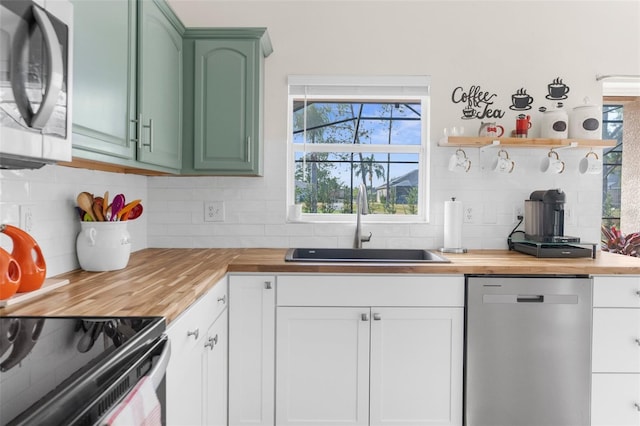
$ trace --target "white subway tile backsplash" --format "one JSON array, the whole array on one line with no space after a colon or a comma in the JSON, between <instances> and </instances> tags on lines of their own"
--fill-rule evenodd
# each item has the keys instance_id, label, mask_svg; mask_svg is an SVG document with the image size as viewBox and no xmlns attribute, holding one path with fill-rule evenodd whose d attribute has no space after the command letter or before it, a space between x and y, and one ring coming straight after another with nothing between
<instances>
[{"instance_id":1,"label":"white subway tile backsplash","mask_svg":"<svg viewBox=\"0 0 640 426\"><path fill-rule=\"evenodd\" d=\"M83 190L101 196L108 190L111 197L118 193L123 193L128 201L135 199L142 199L145 210L147 206L147 177L49 165L37 170L0 170L0 207L2 211L0 218L1 222L19 226L19 210L21 205L29 205L32 215L32 228L29 232L41 247L47 266L47 276L52 276L78 268L75 244L76 238L80 229L79 218L75 210L77 194ZM132 239L132 250L136 251L147 247L147 231L146 226L148 214L146 211L139 219L129 222L127 226ZM0 246L6 249L12 248L5 235L0 238Z\"/></svg>"}]
</instances>

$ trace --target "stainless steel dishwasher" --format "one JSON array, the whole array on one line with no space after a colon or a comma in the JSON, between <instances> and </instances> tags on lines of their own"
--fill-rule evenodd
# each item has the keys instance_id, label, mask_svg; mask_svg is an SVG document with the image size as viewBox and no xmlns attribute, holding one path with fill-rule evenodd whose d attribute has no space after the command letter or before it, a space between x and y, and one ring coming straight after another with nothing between
<instances>
[{"instance_id":1,"label":"stainless steel dishwasher","mask_svg":"<svg viewBox=\"0 0 640 426\"><path fill-rule=\"evenodd\" d=\"M465 389L465 426L577 426L590 424L591 336L592 280L586 277L548 276L468 276L466 284Z\"/></svg>"}]
</instances>

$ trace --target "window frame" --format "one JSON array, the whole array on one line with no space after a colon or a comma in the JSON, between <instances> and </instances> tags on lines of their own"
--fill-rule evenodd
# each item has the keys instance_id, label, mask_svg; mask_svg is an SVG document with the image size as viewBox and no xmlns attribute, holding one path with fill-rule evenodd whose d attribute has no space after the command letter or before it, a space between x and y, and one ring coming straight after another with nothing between
<instances>
[{"instance_id":1,"label":"window frame","mask_svg":"<svg viewBox=\"0 0 640 426\"><path fill-rule=\"evenodd\" d=\"M338 87L345 87L344 93L303 94L306 100L319 101L340 101L356 103L365 101L396 102L419 102L421 106L421 114L420 127L421 131L420 144L416 145L333 144L305 144L304 152L379 153L409 153L418 155L418 211L416 215L372 214L363 217L363 221L371 223L429 223L430 165L430 82L428 76L419 76L419 80L412 80L410 76L387 76L379 78L368 76L364 77L314 76L289 76L289 92L287 98L287 161L286 201L287 222L336 223L354 221L355 213L302 213L300 217L296 217L295 209L290 208L295 202L295 156L304 146L293 141L293 116L294 100L300 100L300 93L291 93L292 82L308 81L310 86L318 87L331 86L333 91ZM419 94L411 93L388 93L389 87L393 90L413 81L427 82L423 88L427 92ZM381 87L381 94L371 94L377 87ZM361 86L367 93L356 93Z\"/></svg>"}]
</instances>

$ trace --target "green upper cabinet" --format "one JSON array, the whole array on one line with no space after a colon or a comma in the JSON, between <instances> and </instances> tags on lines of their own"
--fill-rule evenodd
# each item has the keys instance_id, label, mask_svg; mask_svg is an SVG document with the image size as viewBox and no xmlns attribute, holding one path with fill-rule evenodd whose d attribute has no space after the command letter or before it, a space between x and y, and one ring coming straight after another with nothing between
<instances>
[{"instance_id":1,"label":"green upper cabinet","mask_svg":"<svg viewBox=\"0 0 640 426\"><path fill-rule=\"evenodd\" d=\"M163 0L74 0L74 80L73 153L74 157L132 168L174 173L178 173L182 166L182 128L183 46L182 35L184 27Z\"/></svg>"},{"instance_id":2,"label":"green upper cabinet","mask_svg":"<svg viewBox=\"0 0 640 426\"><path fill-rule=\"evenodd\" d=\"M182 168L182 126L183 44L181 34L160 8L160 4L150 0L139 1L139 73L138 96L138 161L178 169Z\"/></svg>"},{"instance_id":3,"label":"green upper cabinet","mask_svg":"<svg viewBox=\"0 0 640 426\"><path fill-rule=\"evenodd\" d=\"M260 176L263 171L262 112L263 99L264 59L273 51L265 28L239 28L235 29L187 29L185 36L185 116L194 119L185 125L185 141L193 139L193 145L185 143L182 174L235 175Z\"/></svg>"},{"instance_id":4,"label":"green upper cabinet","mask_svg":"<svg viewBox=\"0 0 640 426\"><path fill-rule=\"evenodd\" d=\"M74 24L75 28L74 47L73 116L73 139L74 156L99 160L101 155L111 156L122 159L135 159L135 152L130 141L131 119L135 117L136 107L135 91L136 85L136 5L135 1L91 0L74 0Z\"/></svg>"}]
</instances>

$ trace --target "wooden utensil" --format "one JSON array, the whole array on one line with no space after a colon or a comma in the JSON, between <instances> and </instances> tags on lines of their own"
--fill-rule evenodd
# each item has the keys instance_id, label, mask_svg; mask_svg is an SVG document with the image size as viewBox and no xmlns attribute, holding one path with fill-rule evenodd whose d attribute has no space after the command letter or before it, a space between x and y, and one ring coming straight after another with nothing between
<instances>
[{"instance_id":1,"label":"wooden utensil","mask_svg":"<svg viewBox=\"0 0 640 426\"><path fill-rule=\"evenodd\" d=\"M107 209L109 205L109 191L107 191L104 193L102 209L103 216L106 216Z\"/></svg>"},{"instance_id":2,"label":"wooden utensil","mask_svg":"<svg viewBox=\"0 0 640 426\"><path fill-rule=\"evenodd\" d=\"M93 195L87 192L81 192L77 197L77 205L90 217L92 221L96 221L93 211Z\"/></svg>"}]
</instances>

